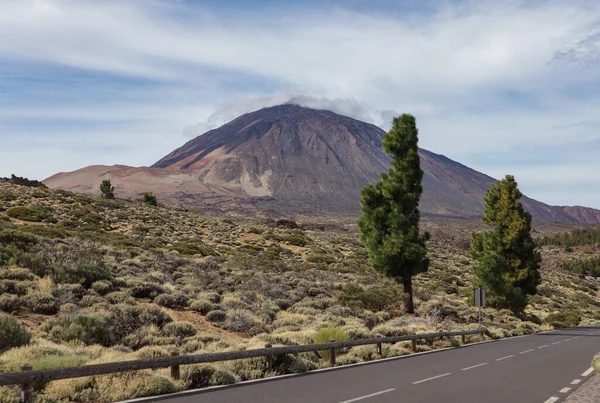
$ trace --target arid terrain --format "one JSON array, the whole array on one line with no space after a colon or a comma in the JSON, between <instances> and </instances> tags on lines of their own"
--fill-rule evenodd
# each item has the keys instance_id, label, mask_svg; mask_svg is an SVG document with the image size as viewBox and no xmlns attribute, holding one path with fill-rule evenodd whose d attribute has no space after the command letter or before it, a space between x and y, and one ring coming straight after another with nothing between
<instances>
[{"instance_id":1,"label":"arid terrain","mask_svg":"<svg viewBox=\"0 0 600 403\"><path fill-rule=\"evenodd\" d=\"M478 319L471 300L473 260L469 256L470 232L485 229L477 220L424 216L423 227L433 234L428 248L432 263L429 271L415 278L416 316L403 315L401 287L372 271L350 215L336 223L295 223L286 219L272 220L210 214L119 199L109 200L87 195L0 182L0 309L17 320L32 336L28 344L18 347L5 346L0 358L0 371L15 371L23 361L38 369L164 356L175 350L183 354L258 348L265 344L286 345L312 343L318 330L332 325L354 338L476 328ZM546 330L561 320L559 313L580 316L582 324L600 321L599 281L585 275L598 275L598 230L580 224L536 223L534 235L542 244L542 283L522 318L486 307L484 323L495 338ZM47 402L105 402L316 369L328 365L313 354L299 354L268 370L263 358L183 368L181 381L170 380L168 370L146 371L52 382L46 385L36 385L36 393ZM374 359L374 345L350 349L338 357L338 365ZM456 341L440 340L419 343L418 352L448 346ZM17 388L0 388L0 402L18 402ZM384 356L408 354L407 344L385 345ZM560 235L579 227L573 236Z\"/></svg>"}]
</instances>

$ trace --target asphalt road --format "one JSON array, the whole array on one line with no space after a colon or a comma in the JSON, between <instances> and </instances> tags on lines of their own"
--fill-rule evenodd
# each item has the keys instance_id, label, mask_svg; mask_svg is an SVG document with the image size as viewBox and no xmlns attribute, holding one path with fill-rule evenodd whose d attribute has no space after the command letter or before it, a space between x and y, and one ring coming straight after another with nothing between
<instances>
[{"instance_id":1,"label":"asphalt road","mask_svg":"<svg viewBox=\"0 0 600 403\"><path fill-rule=\"evenodd\" d=\"M197 393L162 398L154 401L174 403L236 403L240 402L255 403L392 403L441 402L480 403L552 403L561 401L591 375L590 365L593 355L600 352L600 327L587 327L506 339L427 354L409 356L395 360L387 360L365 365L354 366L255 383L244 384Z\"/></svg>"}]
</instances>

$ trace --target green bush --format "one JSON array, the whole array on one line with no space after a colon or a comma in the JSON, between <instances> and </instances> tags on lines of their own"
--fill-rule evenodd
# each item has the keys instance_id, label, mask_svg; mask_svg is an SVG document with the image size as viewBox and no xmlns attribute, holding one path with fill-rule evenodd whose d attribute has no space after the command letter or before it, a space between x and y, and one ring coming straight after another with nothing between
<instances>
[{"instance_id":1,"label":"green bush","mask_svg":"<svg viewBox=\"0 0 600 403\"><path fill-rule=\"evenodd\" d=\"M33 207L18 206L20 207L12 207L7 210L6 213L9 217L31 222L40 222L49 218L52 217L52 209L45 207L31 206Z\"/></svg>"},{"instance_id":2,"label":"green bush","mask_svg":"<svg viewBox=\"0 0 600 403\"><path fill-rule=\"evenodd\" d=\"M347 341L349 338L346 332L339 328L330 325L330 326L323 328L319 329L316 333L313 339L313 344L325 344L329 343L332 339L336 342L340 342ZM329 359L330 353L328 349L323 351L319 351L318 353L322 358ZM336 349L336 354L339 354L339 349Z\"/></svg>"},{"instance_id":3,"label":"green bush","mask_svg":"<svg viewBox=\"0 0 600 403\"><path fill-rule=\"evenodd\" d=\"M0 314L0 353L14 347L17 347L25 345L29 343L31 339L31 335L29 331L20 325L16 319L8 315Z\"/></svg>"},{"instance_id":4,"label":"green bush","mask_svg":"<svg viewBox=\"0 0 600 403\"><path fill-rule=\"evenodd\" d=\"M37 238L33 235L28 233L17 230L11 229L5 229L0 232L0 244L13 246L19 250L26 252L31 250L38 242Z\"/></svg>"},{"instance_id":5,"label":"green bush","mask_svg":"<svg viewBox=\"0 0 600 403\"><path fill-rule=\"evenodd\" d=\"M109 326L105 317L98 315L85 315L81 314L76 316L69 326L62 332L61 337L64 341L78 340L88 345L95 344L99 344L105 346L109 346L113 343Z\"/></svg>"},{"instance_id":6,"label":"green bush","mask_svg":"<svg viewBox=\"0 0 600 403\"><path fill-rule=\"evenodd\" d=\"M235 378L230 374L228 372L216 370L210 366L200 365L190 365L184 367L181 374L181 378L188 389L193 389L221 385L226 385L235 383Z\"/></svg>"},{"instance_id":7,"label":"green bush","mask_svg":"<svg viewBox=\"0 0 600 403\"><path fill-rule=\"evenodd\" d=\"M581 321L581 316L579 312L571 310L572 311L555 312L549 315L545 319L546 323L551 324L555 327L574 327L578 325Z\"/></svg>"},{"instance_id":8,"label":"green bush","mask_svg":"<svg viewBox=\"0 0 600 403\"><path fill-rule=\"evenodd\" d=\"M188 306L188 298L184 294L178 293L171 294L162 294L155 298L154 302L161 306L167 307L173 309L184 307Z\"/></svg>"},{"instance_id":9,"label":"green bush","mask_svg":"<svg viewBox=\"0 0 600 403\"><path fill-rule=\"evenodd\" d=\"M98 280L100 281L96 281L91 284L91 289L93 290L97 293L101 295L105 295L113 291L113 285L110 281L104 280Z\"/></svg>"},{"instance_id":10,"label":"green bush","mask_svg":"<svg viewBox=\"0 0 600 403\"><path fill-rule=\"evenodd\" d=\"M31 310L35 313L46 315L53 315L57 313L60 307L59 301L51 294L37 293L26 295L26 300L27 304Z\"/></svg>"},{"instance_id":11,"label":"green bush","mask_svg":"<svg viewBox=\"0 0 600 403\"><path fill-rule=\"evenodd\" d=\"M190 305L190 309L200 313L200 314L204 316L209 312L216 309L214 304L206 300L194 300Z\"/></svg>"},{"instance_id":12,"label":"green bush","mask_svg":"<svg viewBox=\"0 0 600 403\"><path fill-rule=\"evenodd\" d=\"M600 374L600 353L599 353L594 356L592 361L592 365L595 370L596 374Z\"/></svg>"},{"instance_id":13,"label":"green bush","mask_svg":"<svg viewBox=\"0 0 600 403\"><path fill-rule=\"evenodd\" d=\"M18 310L21 304L21 300L18 296L7 294L2 294L0 297L0 310L5 311L3 312L11 313Z\"/></svg>"},{"instance_id":14,"label":"green bush","mask_svg":"<svg viewBox=\"0 0 600 403\"><path fill-rule=\"evenodd\" d=\"M158 205L157 201L157 197L152 193L144 193L143 198L143 202L148 205L152 206L156 206Z\"/></svg>"},{"instance_id":15,"label":"green bush","mask_svg":"<svg viewBox=\"0 0 600 403\"><path fill-rule=\"evenodd\" d=\"M182 322L172 322L165 325L163 329L164 333L169 336L176 337L184 338L194 336L197 332L196 328L190 323L181 321Z\"/></svg>"},{"instance_id":16,"label":"green bush","mask_svg":"<svg viewBox=\"0 0 600 403\"><path fill-rule=\"evenodd\" d=\"M156 283L136 281L128 281L127 286L131 291L131 295L136 298L149 298L153 299L157 297L157 296L166 292L166 289L161 285Z\"/></svg>"},{"instance_id":17,"label":"green bush","mask_svg":"<svg viewBox=\"0 0 600 403\"><path fill-rule=\"evenodd\" d=\"M396 289L388 286L372 286L363 288L361 285L351 283L344 286L343 291L338 298L341 303L345 305L352 305L357 303L368 310L375 311L380 311L393 304L399 304L403 302L403 294Z\"/></svg>"},{"instance_id":18,"label":"green bush","mask_svg":"<svg viewBox=\"0 0 600 403\"><path fill-rule=\"evenodd\" d=\"M208 320L212 322L224 322L227 316L226 312L225 312L221 310L214 310L209 312L208 312L206 316L207 320Z\"/></svg>"}]
</instances>

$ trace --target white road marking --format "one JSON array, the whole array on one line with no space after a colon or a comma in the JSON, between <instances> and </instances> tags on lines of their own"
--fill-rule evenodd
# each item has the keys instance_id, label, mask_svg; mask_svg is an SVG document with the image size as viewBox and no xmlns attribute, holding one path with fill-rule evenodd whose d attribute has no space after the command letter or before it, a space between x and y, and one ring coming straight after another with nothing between
<instances>
[{"instance_id":1,"label":"white road marking","mask_svg":"<svg viewBox=\"0 0 600 403\"><path fill-rule=\"evenodd\" d=\"M379 395L391 392L397 390L394 388L392 389L385 390L383 391L377 392L367 395L355 398L341 402L339 403L349 403L365 399L373 397Z\"/></svg>"},{"instance_id":2,"label":"white road marking","mask_svg":"<svg viewBox=\"0 0 600 403\"><path fill-rule=\"evenodd\" d=\"M506 356L501 358L496 359L495 361L500 361L510 358L514 357L514 355L508 355L510 356Z\"/></svg>"},{"instance_id":3,"label":"white road marking","mask_svg":"<svg viewBox=\"0 0 600 403\"><path fill-rule=\"evenodd\" d=\"M414 382L411 383L413 384L418 384L433 380L443 377L451 375L451 373L446 373L441 375L440 375L429 378Z\"/></svg>"},{"instance_id":4,"label":"white road marking","mask_svg":"<svg viewBox=\"0 0 600 403\"><path fill-rule=\"evenodd\" d=\"M558 392L565 394L563 393L568 393L571 389L570 387L566 387L562 389Z\"/></svg>"},{"instance_id":5,"label":"white road marking","mask_svg":"<svg viewBox=\"0 0 600 403\"><path fill-rule=\"evenodd\" d=\"M550 345L542 345L544 346L539 346L538 349L540 349L548 347Z\"/></svg>"},{"instance_id":6,"label":"white road marking","mask_svg":"<svg viewBox=\"0 0 600 403\"><path fill-rule=\"evenodd\" d=\"M561 344L560 340L559 342L555 342L551 344L554 345Z\"/></svg>"},{"instance_id":7,"label":"white road marking","mask_svg":"<svg viewBox=\"0 0 600 403\"><path fill-rule=\"evenodd\" d=\"M580 383L581 381L581 379L576 379L571 382L572 385L576 385Z\"/></svg>"},{"instance_id":8,"label":"white road marking","mask_svg":"<svg viewBox=\"0 0 600 403\"><path fill-rule=\"evenodd\" d=\"M586 377L591 374L594 370L594 368L592 367L590 368L583 373L582 374L581 376L584 377Z\"/></svg>"},{"instance_id":9,"label":"white road marking","mask_svg":"<svg viewBox=\"0 0 600 403\"><path fill-rule=\"evenodd\" d=\"M563 342L567 342L573 340L571 339L565 339L567 340L563 340Z\"/></svg>"},{"instance_id":10,"label":"white road marking","mask_svg":"<svg viewBox=\"0 0 600 403\"><path fill-rule=\"evenodd\" d=\"M534 351L534 349L528 349L530 350L526 350L519 353L520 354L524 354Z\"/></svg>"},{"instance_id":11,"label":"white road marking","mask_svg":"<svg viewBox=\"0 0 600 403\"><path fill-rule=\"evenodd\" d=\"M548 399L543 403L554 403L560 399L557 397L552 397Z\"/></svg>"},{"instance_id":12,"label":"white road marking","mask_svg":"<svg viewBox=\"0 0 600 403\"><path fill-rule=\"evenodd\" d=\"M486 362L484 363L483 363L475 365L469 367L463 368L461 369L464 371L472 369L483 366L489 364Z\"/></svg>"},{"instance_id":13,"label":"white road marking","mask_svg":"<svg viewBox=\"0 0 600 403\"><path fill-rule=\"evenodd\" d=\"M575 337L572 339L577 339L581 337L579 336Z\"/></svg>"}]
</instances>

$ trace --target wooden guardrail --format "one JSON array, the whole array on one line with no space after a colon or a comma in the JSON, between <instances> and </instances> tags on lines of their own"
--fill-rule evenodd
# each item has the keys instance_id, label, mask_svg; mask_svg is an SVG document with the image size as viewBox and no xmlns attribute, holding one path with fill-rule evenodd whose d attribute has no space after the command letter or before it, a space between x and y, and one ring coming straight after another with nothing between
<instances>
[{"instance_id":1,"label":"wooden guardrail","mask_svg":"<svg viewBox=\"0 0 600 403\"><path fill-rule=\"evenodd\" d=\"M412 341L411 350L415 353L417 340L424 339L455 337L460 336L462 344L466 344L466 335L489 334L485 328L480 330L434 333L354 340L341 342L330 341L330 343L279 347L272 347L267 344L265 348L251 350L180 356L171 352L171 356L151 359L127 361L45 370L32 370L32 366L26 363L21 364L21 372L11 373L0 373L0 386L11 385L21 385L23 403L31 403L31 391L30 384L35 383L45 383L49 381L115 373L146 369L171 368L171 377L179 379L179 366L184 365L217 362L262 357L270 357L269 363L276 356L330 350L330 366L335 366L336 349L375 344L379 355L382 356L382 344L404 341Z\"/></svg>"}]
</instances>

